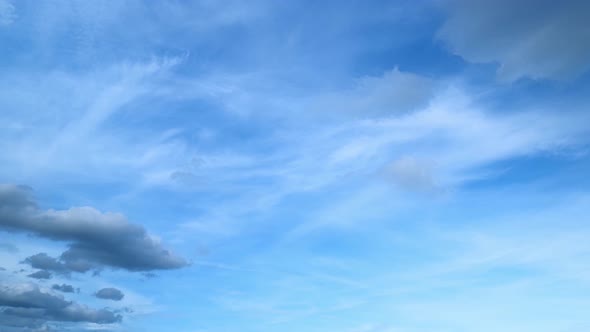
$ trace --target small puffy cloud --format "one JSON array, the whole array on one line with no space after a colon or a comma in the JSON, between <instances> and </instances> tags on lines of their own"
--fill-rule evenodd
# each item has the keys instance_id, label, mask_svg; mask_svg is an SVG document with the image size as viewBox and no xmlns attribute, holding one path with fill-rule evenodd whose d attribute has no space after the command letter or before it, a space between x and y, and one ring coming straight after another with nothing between
<instances>
[{"instance_id":1,"label":"small puffy cloud","mask_svg":"<svg viewBox=\"0 0 590 332\"><path fill-rule=\"evenodd\" d=\"M44 270L40 270L40 271L35 272L28 275L28 277L29 277L37 279L51 279L52 275L49 271Z\"/></svg>"},{"instance_id":2,"label":"small puffy cloud","mask_svg":"<svg viewBox=\"0 0 590 332\"><path fill-rule=\"evenodd\" d=\"M6 286L0 288L0 306L1 310L0 321L0 327L7 326L14 326L19 323L22 327L30 327L39 326L46 322L82 322L100 324L109 324L120 322L122 318L121 315L107 309L92 309L80 304L71 301L67 301L61 296L41 291L37 286L29 284L26 285Z\"/></svg>"},{"instance_id":3,"label":"small puffy cloud","mask_svg":"<svg viewBox=\"0 0 590 332\"><path fill-rule=\"evenodd\" d=\"M66 271L84 272L94 268L106 267L119 268L131 271L147 271L163 269L176 269L186 265L185 261L164 248L158 240L148 234L142 226L130 223L123 215L114 213L102 213L91 207L82 207L65 210L42 210L38 208L32 196L32 190L27 187L11 185L0 185L0 229L29 233L52 240L68 242L69 247L57 260L43 253L29 257L25 262L34 267L43 268L57 272Z\"/></svg>"},{"instance_id":4,"label":"small puffy cloud","mask_svg":"<svg viewBox=\"0 0 590 332\"><path fill-rule=\"evenodd\" d=\"M433 171L431 165L426 162L410 156L406 156L398 159L391 163L387 170L388 175L393 179L396 184L406 189L414 191L426 192L433 191L437 186L433 176Z\"/></svg>"},{"instance_id":5,"label":"small puffy cloud","mask_svg":"<svg viewBox=\"0 0 590 332\"><path fill-rule=\"evenodd\" d=\"M499 78L505 80L514 80L524 76L534 78L567 79L572 78L590 69L590 26L588 22L588 12L590 12L590 2L581 0L566 1L536 0L522 0L518 1L504 0L450 0L445 2L449 17L437 34L453 52L470 62L485 63L498 63L500 67L498 71Z\"/></svg>"},{"instance_id":6,"label":"small puffy cloud","mask_svg":"<svg viewBox=\"0 0 590 332\"><path fill-rule=\"evenodd\" d=\"M53 290L55 290L66 293L73 293L76 291L75 289L72 285L64 284L58 285L60 284L54 284L52 287Z\"/></svg>"},{"instance_id":7,"label":"small puffy cloud","mask_svg":"<svg viewBox=\"0 0 590 332\"><path fill-rule=\"evenodd\" d=\"M0 28L1 26L10 25L16 18L15 8L14 6L10 1L6 0L0 0Z\"/></svg>"},{"instance_id":8,"label":"small puffy cloud","mask_svg":"<svg viewBox=\"0 0 590 332\"><path fill-rule=\"evenodd\" d=\"M119 301L123 299L124 295L119 289L113 288L103 288L96 292L95 295L97 298L110 300Z\"/></svg>"}]
</instances>

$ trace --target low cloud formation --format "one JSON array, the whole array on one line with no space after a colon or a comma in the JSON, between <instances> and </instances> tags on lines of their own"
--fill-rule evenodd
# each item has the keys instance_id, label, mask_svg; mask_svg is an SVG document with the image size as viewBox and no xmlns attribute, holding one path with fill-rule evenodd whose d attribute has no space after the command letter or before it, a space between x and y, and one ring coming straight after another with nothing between
<instances>
[{"instance_id":1,"label":"low cloud formation","mask_svg":"<svg viewBox=\"0 0 590 332\"><path fill-rule=\"evenodd\" d=\"M110 300L119 301L123 299L124 295L121 291L115 288L103 288L96 292L95 295L97 298Z\"/></svg>"},{"instance_id":2,"label":"low cloud formation","mask_svg":"<svg viewBox=\"0 0 590 332\"><path fill-rule=\"evenodd\" d=\"M110 324L122 321L122 316L107 309L92 309L71 301L67 301L61 296L41 291L38 286L30 284L16 286L6 286L0 287L0 328L8 327L19 328L37 328L43 326L48 322L82 322L100 324Z\"/></svg>"},{"instance_id":3,"label":"low cloud formation","mask_svg":"<svg viewBox=\"0 0 590 332\"><path fill-rule=\"evenodd\" d=\"M186 265L185 261L163 248L158 240L150 236L142 226L130 223L123 215L114 213L102 213L91 207L79 207L66 210L40 210L33 199L31 188L13 185L0 185L0 229L16 232L23 232L58 241L67 241L69 248L58 258L53 258L42 252L24 260L33 267L46 269L59 273L82 272L103 267L121 268L130 271L145 271L180 268Z\"/></svg>"},{"instance_id":4,"label":"low cloud formation","mask_svg":"<svg viewBox=\"0 0 590 332\"><path fill-rule=\"evenodd\" d=\"M37 279L51 279L52 275L49 271L44 270L40 270L40 271L35 272L28 275L28 277L29 277Z\"/></svg>"},{"instance_id":5,"label":"low cloud formation","mask_svg":"<svg viewBox=\"0 0 590 332\"><path fill-rule=\"evenodd\" d=\"M55 290L66 293L73 293L76 291L75 289L72 285L64 284L58 285L60 284L54 284L52 287L53 290Z\"/></svg>"},{"instance_id":6,"label":"low cloud formation","mask_svg":"<svg viewBox=\"0 0 590 332\"><path fill-rule=\"evenodd\" d=\"M446 42L451 50L468 61L484 63L496 63L500 65L498 72L500 78L506 80L514 80L524 76L535 78L568 79L581 74L590 68L590 29L588 29L588 12L590 12L590 1L521 0L517 1L505 0L453 0L446 2L450 16L439 32L439 37Z\"/></svg>"}]
</instances>

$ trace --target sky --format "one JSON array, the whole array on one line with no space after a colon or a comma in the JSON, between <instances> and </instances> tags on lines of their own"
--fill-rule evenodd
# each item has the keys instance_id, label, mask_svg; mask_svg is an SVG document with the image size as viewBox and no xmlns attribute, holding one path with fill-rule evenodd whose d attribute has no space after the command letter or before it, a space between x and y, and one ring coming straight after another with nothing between
<instances>
[{"instance_id":1,"label":"sky","mask_svg":"<svg viewBox=\"0 0 590 332\"><path fill-rule=\"evenodd\" d=\"M590 330L590 153L590 2L582 0L284 1L0 0L0 331L351 332L581 332Z\"/></svg>"}]
</instances>

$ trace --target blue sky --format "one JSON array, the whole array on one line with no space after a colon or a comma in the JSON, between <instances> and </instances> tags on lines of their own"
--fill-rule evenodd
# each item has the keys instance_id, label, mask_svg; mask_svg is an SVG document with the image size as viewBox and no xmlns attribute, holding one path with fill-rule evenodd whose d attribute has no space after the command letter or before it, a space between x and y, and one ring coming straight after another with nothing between
<instances>
[{"instance_id":1,"label":"blue sky","mask_svg":"<svg viewBox=\"0 0 590 332\"><path fill-rule=\"evenodd\" d=\"M68 331L291 332L473 332L580 332L589 330L590 282L590 183L588 179L590 131L590 5L584 1L483 0L403 1L20 1L0 0L0 211L0 331Z\"/></svg>"}]
</instances>

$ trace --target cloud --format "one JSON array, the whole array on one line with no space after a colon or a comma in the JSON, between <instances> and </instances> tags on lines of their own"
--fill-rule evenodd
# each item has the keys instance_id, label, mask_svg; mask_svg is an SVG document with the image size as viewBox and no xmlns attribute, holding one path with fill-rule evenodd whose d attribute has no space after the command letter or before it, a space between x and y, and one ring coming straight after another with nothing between
<instances>
[{"instance_id":1,"label":"cloud","mask_svg":"<svg viewBox=\"0 0 590 332\"><path fill-rule=\"evenodd\" d=\"M0 288L0 308L2 308L0 318L0 326L15 326L15 324L19 324L24 327L35 327L49 321L64 322L83 322L101 324L110 324L122 321L122 316L106 309L92 309L74 302L65 300L62 296L56 295L41 291L38 286L30 284L24 285Z\"/></svg>"},{"instance_id":2,"label":"cloud","mask_svg":"<svg viewBox=\"0 0 590 332\"><path fill-rule=\"evenodd\" d=\"M37 279L51 279L52 275L49 271L43 270L39 270L41 271L38 271L28 275L28 277L34 278Z\"/></svg>"},{"instance_id":3,"label":"cloud","mask_svg":"<svg viewBox=\"0 0 590 332\"><path fill-rule=\"evenodd\" d=\"M53 290L55 290L66 293L73 293L76 291L75 289L72 285L64 284L58 285L60 284L54 284L52 287Z\"/></svg>"},{"instance_id":4,"label":"cloud","mask_svg":"<svg viewBox=\"0 0 590 332\"><path fill-rule=\"evenodd\" d=\"M13 4L10 1L6 0L0 0L0 27L12 24L15 19L16 19L15 8Z\"/></svg>"},{"instance_id":5,"label":"cloud","mask_svg":"<svg viewBox=\"0 0 590 332\"><path fill-rule=\"evenodd\" d=\"M500 65L498 72L499 78L505 80L514 80L524 76L534 78L567 79L577 76L590 68L590 31L587 14L590 10L590 2L581 0L566 1L534 0L515 1L505 0L494 1L476 0L453 0L445 2L450 16L438 32L439 38L446 42L451 50L468 61L482 63L496 63Z\"/></svg>"},{"instance_id":6,"label":"cloud","mask_svg":"<svg viewBox=\"0 0 590 332\"><path fill-rule=\"evenodd\" d=\"M124 295L119 289L113 288L103 288L96 292L95 295L98 298L102 299L106 299L115 301L119 301L123 299Z\"/></svg>"},{"instance_id":7,"label":"cloud","mask_svg":"<svg viewBox=\"0 0 590 332\"><path fill-rule=\"evenodd\" d=\"M23 262L29 264L32 268L41 269L47 270L59 273L69 273L70 269L60 262L55 258L49 256L45 253L38 253L25 259ZM77 271L80 272L86 272L84 271Z\"/></svg>"},{"instance_id":8,"label":"cloud","mask_svg":"<svg viewBox=\"0 0 590 332\"><path fill-rule=\"evenodd\" d=\"M434 178L432 166L428 163L410 156L406 156L398 159L391 163L386 171L388 175L390 175L395 182L403 188L415 191L432 191L436 189L437 185Z\"/></svg>"},{"instance_id":9,"label":"cloud","mask_svg":"<svg viewBox=\"0 0 590 332\"><path fill-rule=\"evenodd\" d=\"M436 85L434 81L426 77L407 72L401 72L396 68L386 72L381 76L370 76L360 79L354 88L343 93L342 91L332 93L313 99L314 107L326 111L340 113L346 113L364 117L386 116L400 114L426 106L430 99L434 97Z\"/></svg>"},{"instance_id":10,"label":"cloud","mask_svg":"<svg viewBox=\"0 0 590 332\"><path fill-rule=\"evenodd\" d=\"M71 208L67 210L40 210L32 198L32 190L26 187L11 185L0 185L0 228L10 231L31 233L44 238L68 242L68 249L62 253L58 260L42 253L29 257L25 261L34 267L45 268L58 272L66 270L78 272L84 272L92 268L108 267L125 269L131 271L146 271L164 269L175 269L185 266L186 262L162 247L159 241L149 235L142 226L128 222L123 215L114 213L102 213L91 207Z\"/></svg>"},{"instance_id":11,"label":"cloud","mask_svg":"<svg viewBox=\"0 0 590 332\"><path fill-rule=\"evenodd\" d=\"M16 253L19 251L17 247L14 244L5 242L0 242L0 251L2 251L10 253Z\"/></svg>"}]
</instances>

